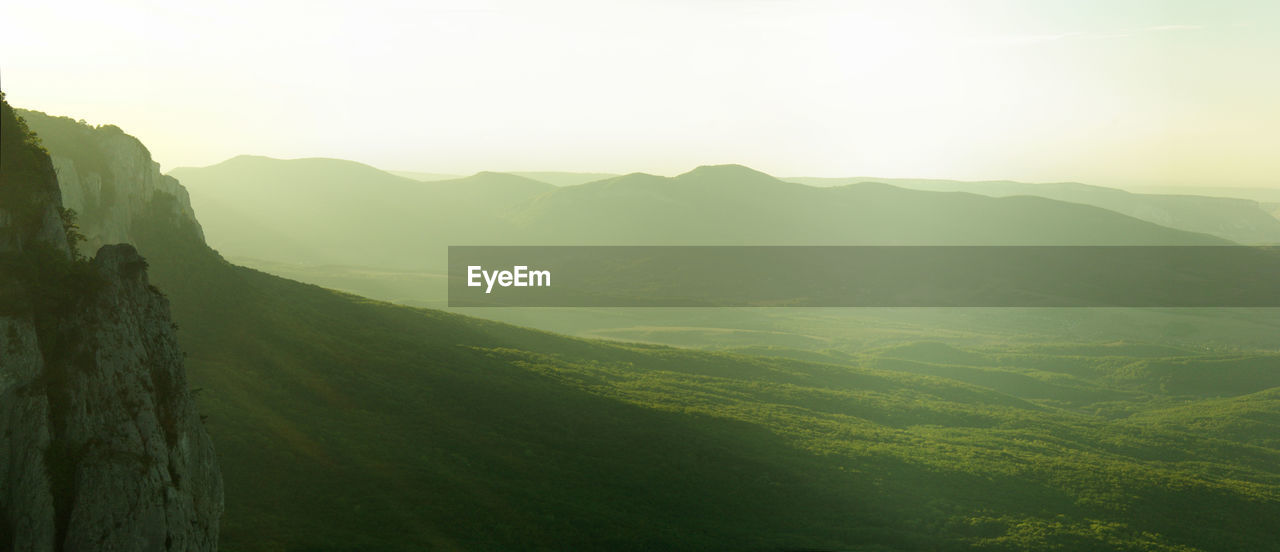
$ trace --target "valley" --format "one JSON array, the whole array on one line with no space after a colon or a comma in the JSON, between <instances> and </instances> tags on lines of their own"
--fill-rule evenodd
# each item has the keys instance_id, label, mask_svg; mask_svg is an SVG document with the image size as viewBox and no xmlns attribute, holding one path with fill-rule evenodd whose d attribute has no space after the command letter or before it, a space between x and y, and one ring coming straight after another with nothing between
<instances>
[{"instance_id":1,"label":"valley","mask_svg":"<svg viewBox=\"0 0 1280 552\"><path fill-rule=\"evenodd\" d=\"M442 310L443 277L426 263L377 263L395 247L368 247L379 227L338 225L361 207L383 213L387 231L415 237L371 190L378 186L423 199L411 206L397 197L402 214L429 204L448 229L477 217L536 242L640 240L653 228L618 210L595 232L610 204L668 216L671 242L762 240L747 219L763 220L776 202L796 201L813 221L785 220L774 242L814 240L926 242L1219 244L1222 238L1163 227L1105 210L1035 198L988 198L869 185L826 190L785 183L742 167L708 167L671 179L634 175L566 188L491 173L422 188L365 166L325 160L323 174L342 176L317 189L289 163L236 158L281 171L242 178L259 190L238 217L219 211L198 187L191 191L192 218L178 198L158 190L121 225L148 263L152 283L168 297L197 407L216 448L226 487L220 549L234 551L311 550L699 549L706 550L1267 550L1280 540L1270 520L1280 518L1280 347L1275 341L1280 318L1270 309L470 309ZM51 151L55 158L90 176L98 145L91 140ZM715 225L679 216L741 187L752 192L732 198ZM233 265L206 241L246 255L297 245L292 254ZM85 216L102 220L101 198L88 197ZM508 200L497 208L483 198L492 187ZM288 202L311 206L280 221ZM985 225L954 231L976 215ZM1054 217L1091 222L1063 227ZM69 130L32 124L37 133Z\"/></svg>"}]
</instances>

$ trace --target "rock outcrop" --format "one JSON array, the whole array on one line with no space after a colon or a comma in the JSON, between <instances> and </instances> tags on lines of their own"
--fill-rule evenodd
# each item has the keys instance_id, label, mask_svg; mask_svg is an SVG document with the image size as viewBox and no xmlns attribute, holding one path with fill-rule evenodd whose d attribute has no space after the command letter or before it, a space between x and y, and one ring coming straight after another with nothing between
<instances>
[{"instance_id":1,"label":"rock outcrop","mask_svg":"<svg viewBox=\"0 0 1280 552\"><path fill-rule=\"evenodd\" d=\"M165 297L147 282L146 263L129 244L103 246L91 261L78 259L65 219L52 161L5 102L0 119L4 134L0 184L0 550L42 551L216 551L223 500L221 477L214 450L194 405ZM110 222L100 226L107 235L126 227ZM128 188L127 181L119 180L118 190ZM117 197L131 197L133 189Z\"/></svg>"},{"instance_id":2,"label":"rock outcrop","mask_svg":"<svg viewBox=\"0 0 1280 552\"><path fill-rule=\"evenodd\" d=\"M189 221L200 232L186 189L175 178L160 174L159 165L140 141L112 125L93 127L66 117L58 117L35 111L17 110L48 150L61 188L63 206L79 214L78 224L85 237L86 249L92 251L103 245L118 243L136 243L137 239L132 227L133 221L146 210L157 193L174 197L171 207L175 215Z\"/></svg>"}]
</instances>

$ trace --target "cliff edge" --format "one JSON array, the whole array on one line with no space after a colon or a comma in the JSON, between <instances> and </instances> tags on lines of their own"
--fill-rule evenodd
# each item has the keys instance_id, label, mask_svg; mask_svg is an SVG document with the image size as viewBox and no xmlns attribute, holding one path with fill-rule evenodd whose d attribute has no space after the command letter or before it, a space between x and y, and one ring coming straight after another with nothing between
<instances>
[{"instance_id":1,"label":"cliff edge","mask_svg":"<svg viewBox=\"0 0 1280 552\"><path fill-rule=\"evenodd\" d=\"M214 449L195 408L165 297L147 281L147 262L129 245L106 245L89 261L78 256L76 244L81 237L63 204L53 160L1 96L0 131L0 319L0 550L43 551L215 551L223 505L222 481Z\"/></svg>"}]
</instances>

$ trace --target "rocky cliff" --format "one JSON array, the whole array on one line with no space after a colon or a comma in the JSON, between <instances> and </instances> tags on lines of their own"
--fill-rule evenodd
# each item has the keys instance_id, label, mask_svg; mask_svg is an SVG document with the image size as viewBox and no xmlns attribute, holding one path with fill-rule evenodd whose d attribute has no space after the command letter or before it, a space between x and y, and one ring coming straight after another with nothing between
<instances>
[{"instance_id":1,"label":"rocky cliff","mask_svg":"<svg viewBox=\"0 0 1280 552\"><path fill-rule=\"evenodd\" d=\"M145 260L129 245L105 245L90 261L77 257L74 228L67 224L52 160L29 134L23 121L3 102L0 171L0 550L43 551L108 551L215 550L223 507L222 482L213 447L195 408L164 296L148 283ZM153 179L134 186L127 177L138 167L154 167L147 154L95 174L113 174L114 197L120 209L133 209L134 198L145 199L144 187L164 185ZM132 224L101 213L98 240L119 237ZM72 155L69 166L83 166Z\"/></svg>"},{"instance_id":2,"label":"rocky cliff","mask_svg":"<svg viewBox=\"0 0 1280 552\"><path fill-rule=\"evenodd\" d=\"M17 110L17 114L22 117L48 150L61 188L63 206L79 214L78 224L84 236L86 249L92 251L103 245L117 243L137 243L137 237L132 227L135 220L159 193L176 199L170 204L174 215L190 222L200 232L186 189L175 178L160 174L159 164L152 160L150 153L140 141L112 124L93 127L66 117L58 117L35 111Z\"/></svg>"}]
</instances>

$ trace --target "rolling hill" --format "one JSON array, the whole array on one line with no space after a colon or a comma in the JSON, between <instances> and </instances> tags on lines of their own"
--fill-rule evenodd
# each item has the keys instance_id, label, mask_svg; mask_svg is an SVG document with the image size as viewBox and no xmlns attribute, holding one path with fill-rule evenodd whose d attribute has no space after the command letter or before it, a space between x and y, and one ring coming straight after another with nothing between
<instances>
[{"instance_id":1,"label":"rolling hill","mask_svg":"<svg viewBox=\"0 0 1280 552\"><path fill-rule=\"evenodd\" d=\"M552 171L508 171L512 174L552 184L558 186L570 186L584 184L616 177L620 175L608 173L572 172Z\"/></svg>"},{"instance_id":2,"label":"rolling hill","mask_svg":"<svg viewBox=\"0 0 1280 552\"><path fill-rule=\"evenodd\" d=\"M527 199L555 188L548 184L508 174L483 172L466 178L426 182L399 177L366 165L334 159L279 160L244 155L203 169L174 169L170 174L181 179L190 191L192 204L201 214L201 221L219 228L209 235L209 244L230 256L315 264L343 264L416 269L443 257L440 236L449 236L458 243L484 243L504 235L503 214Z\"/></svg>"},{"instance_id":3,"label":"rolling hill","mask_svg":"<svg viewBox=\"0 0 1280 552\"><path fill-rule=\"evenodd\" d=\"M993 198L975 194L914 191L878 183L825 188L788 183L739 165L705 166L672 178L637 173L564 188L504 173L481 173L467 178L424 183L402 178L359 163L328 159L278 160L244 155L211 167L176 169L170 173L187 185L212 245L229 257L315 265L339 265L410 270L441 269L446 245L522 244L909 245L1101 245L1222 244L1225 240L1160 226L1095 207L1031 197Z\"/></svg>"},{"instance_id":4,"label":"rolling hill","mask_svg":"<svg viewBox=\"0 0 1280 552\"><path fill-rule=\"evenodd\" d=\"M1264 204L1271 204L1280 203L1280 188L1248 187L1181 186L1137 186L1128 189L1136 193L1153 194L1184 195L1218 197L1227 197L1251 200Z\"/></svg>"},{"instance_id":5,"label":"rolling hill","mask_svg":"<svg viewBox=\"0 0 1280 552\"><path fill-rule=\"evenodd\" d=\"M995 198L963 193L923 192L874 183L822 189L783 181L739 165L703 166L673 178L637 174L553 191L535 198L510 218L526 239L539 243L575 244L854 245L1101 245L1222 244L1223 240L1155 225L1098 208L1029 197Z\"/></svg>"},{"instance_id":6,"label":"rolling hill","mask_svg":"<svg viewBox=\"0 0 1280 552\"><path fill-rule=\"evenodd\" d=\"M501 171L505 174L509 174L543 182L557 186L571 186L616 177L618 174L605 173L570 172L553 171ZM391 174L425 182L459 179L463 176L438 173L430 173L411 171L387 171Z\"/></svg>"},{"instance_id":7,"label":"rolling hill","mask_svg":"<svg viewBox=\"0 0 1280 552\"><path fill-rule=\"evenodd\" d=\"M1259 198L1280 196L1280 192L1273 191L1269 196L1262 189L1245 192L1239 190L1206 188L1184 189L1160 188L1167 193L1134 193L1117 189L1070 182L1035 184L1010 181L987 181L967 182L948 180L856 177L846 178L810 178L798 177L785 180L819 186L844 186L861 183L878 182L918 190L974 193L994 197L1033 196L1099 207L1164 226L1194 232L1205 233L1243 244L1280 244L1280 222ZM1247 198L1238 198L1243 192Z\"/></svg>"}]
</instances>

